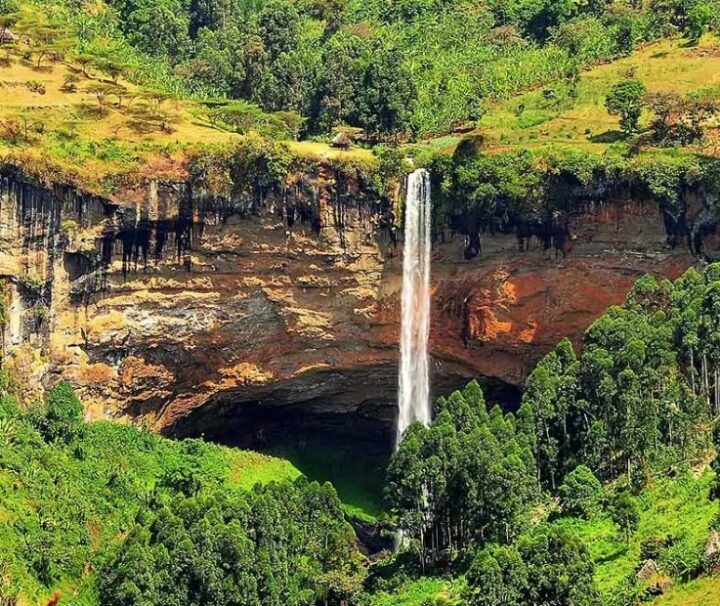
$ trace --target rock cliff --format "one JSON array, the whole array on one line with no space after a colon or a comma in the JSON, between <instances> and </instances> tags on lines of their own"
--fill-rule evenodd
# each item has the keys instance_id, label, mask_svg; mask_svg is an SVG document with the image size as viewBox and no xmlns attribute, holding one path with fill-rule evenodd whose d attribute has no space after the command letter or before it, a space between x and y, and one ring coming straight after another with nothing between
<instances>
[{"instance_id":1,"label":"rock cliff","mask_svg":"<svg viewBox=\"0 0 720 606\"><path fill-rule=\"evenodd\" d=\"M116 193L111 200L66 187L41 185L9 165L0 169L0 273L5 279L7 314L4 330L5 367L10 377L32 374L45 387L65 377L77 386L91 418L129 418L170 434L199 435L257 445L300 427L336 435L370 436L374 441L390 443L395 400L402 244L395 241L391 205L366 184L347 178L320 164L277 186L221 202L186 181L149 181ZM674 277L698 260L682 239L670 246L666 219L656 203L624 198L586 205L567 219L567 240L555 248L511 229L483 237L482 254L466 261L467 238L448 229L440 230L433 254L432 354L434 391L441 392L479 375L496 397L512 401L534 363L565 334L578 339L589 323L609 305L621 302L635 279L644 272ZM705 252L711 255L716 243L706 236ZM19 386L30 399L35 389L28 383ZM688 214L700 215L704 210L698 200Z\"/></svg>"}]
</instances>

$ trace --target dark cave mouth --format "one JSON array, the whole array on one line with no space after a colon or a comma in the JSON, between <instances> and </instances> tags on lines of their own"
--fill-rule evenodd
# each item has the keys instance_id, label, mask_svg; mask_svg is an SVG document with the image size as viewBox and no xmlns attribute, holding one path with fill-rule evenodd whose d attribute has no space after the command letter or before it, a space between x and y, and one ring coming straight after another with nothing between
<instances>
[{"instance_id":1,"label":"dark cave mouth","mask_svg":"<svg viewBox=\"0 0 720 606\"><path fill-rule=\"evenodd\" d=\"M394 439L394 419L372 417L357 411L323 411L309 403L285 404L270 404L262 402L241 402L232 404L206 405L179 423L170 433L182 437L201 437L209 441L250 450L269 451L284 447L302 448L304 444L322 442L338 442L347 446L355 444L360 452L365 451L388 454L392 451ZM386 406L385 411L394 413L391 408Z\"/></svg>"},{"instance_id":2,"label":"dark cave mouth","mask_svg":"<svg viewBox=\"0 0 720 606\"><path fill-rule=\"evenodd\" d=\"M243 398L237 393L220 394L177 423L168 433L177 437L199 437L219 444L260 452L287 460L309 479L333 484L349 518L364 536L363 541L370 551L388 548L386 544L376 536L377 524L384 510L383 496L386 467L394 449L397 417L395 366L385 366L368 372L344 373L342 382L338 381L337 373L327 373L316 380L325 387L319 391L304 390L296 385L284 385L253 399ZM501 404L504 410L516 410L521 393L516 387L497 380L480 378L488 402ZM432 400L462 387L472 378L463 372L451 372L447 365L435 364L445 372L433 373Z\"/></svg>"},{"instance_id":3,"label":"dark cave mouth","mask_svg":"<svg viewBox=\"0 0 720 606\"><path fill-rule=\"evenodd\" d=\"M308 444L334 444L340 447L357 451L359 456L372 455L389 456L394 449L397 417L397 368L392 364L346 372L328 371L318 373L309 384L296 384L291 382L274 386L264 393L249 394L221 393L177 422L167 433L179 437L200 437L220 444L258 451L272 451L281 448L302 448ZM434 360L431 389L431 400L463 387L474 378L467 370ZM505 411L515 411L520 403L521 390L515 386L493 377L477 377L483 386L487 402L500 405Z\"/></svg>"}]
</instances>

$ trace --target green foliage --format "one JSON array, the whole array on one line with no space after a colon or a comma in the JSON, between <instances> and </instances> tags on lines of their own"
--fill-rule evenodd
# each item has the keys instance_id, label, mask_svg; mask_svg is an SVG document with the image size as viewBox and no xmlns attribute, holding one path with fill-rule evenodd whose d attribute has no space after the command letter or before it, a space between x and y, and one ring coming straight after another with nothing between
<instances>
[{"instance_id":1,"label":"green foliage","mask_svg":"<svg viewBox=\"0 0 720 606\"><path fill-rule=\"evenodd\" d=\"M273 454L283 460L289 461L306 476L321 482L330 482L338 492L344 511L351 519L360 520L366 523L376 523L382 514L383 510L382 496L387 456L369 454L359 457L356 449L348 448L347 444L331 442L325 439L321 441L309 440L297 447L287 446L272 450Z\"/></svg>"},{"instance_id":2,"label":"green foliage","mask_svg":"<svg viewBox=\"0 0 720 606\"><path fill-rule=\"evenodd\" d=\"M717 3L705 2L697 2L688 13L685 26L689 42L695 45L698 43L703 34L707 32L712 20L714 12L718 9Z\"/></svg>"},{"instance_id":3,"label":"green foliage","mask_svg":"<svg viewBox=\"0 0 720 606\"><path fill-rule=\"evenodd\" d=\"M593 565L584 543L571 533L557 526L546 526L521 537L514 547L490 546L480 551L473 561L467 575L468 585L465 597L469 606L523 606L530 603L539 606L600 606L600 597L593 580Z\"/></svg>"},{"instance_id":4,"label":"green foliage","mask_svg":"<svg viewBox=\"0 0 720 606\"><path fill-rule=\"evenodd\" d=\"M360 604L370 606L460 606L460 601L447 597L450 584L446 579L428 577L424 577L402 583L398 588L391 593L387 591L378 591L364 597L366 601L360 601Z\"/></svg>"},{"instance_id":5,"label":"green foliage","mask_svg":"<svg viewBox=\"0 0 720 606\"><path fill-rule=\"evenodd\" d=\"M405 536L418 541L423 562L435 563L444 551L462 550L476 542L491 540L507 542L517 535L519 528L518 519L523 510L536 495L536 474L533 458L526 436L518 431L513 415L504 415L498 407L487 410L482 390L476 382L471 382L464 389L438 400L435 419L429 429L417 423L410 427L388 466L386 488L387 502Z\"/></svg>"},{"instance_id":6,"label":"green foliage","mask_svg":"<svg viewBox=\"0 0 720 606\"><path fill-rule=\"evenodd\" d=\"M629 543L631 535L636 528L639 520L639 513L636 501L628 491L623 491L616 496L613 502L610 510L613 520L623 531L625 536L625 540Z\"/></svg>"},{"instance_id":7,"label":"green foliage","mask_svg":"<svg viewBox=\"0 0 720 606\"><path fill-rule=\"evenodd\" d=\"M718 283L715 279L715 266L710 266L703 277L692 269L674 283L646 277L638 281L623 307L613 307L591 325L584 337L582 354L577 360L567 342L542 360L528 380L523 402L532 410L536 426L535 452L544 482L553 488L556 475L563 476L582 462L602 478L613 478L623 471L634 486L642 486L655 465L664 465L668 460L681 459L705 445L706 434L699 430L717 411L718 399L715 369L716 301Z\"/></svg>"},{"instance_id":8,"label":"green foliage","mask_svg":"<svg viewBox=\"0 0 720 606\"><path fill-rule=\"evenodd\" d=\"M279 604L313 604L322 597L335 604L357 590L364 572L355 548L354 535L345 522L334 489L301 479L291 484L298 471L266 457L222 448L196 440L172 441L129 426L107 423L84 424L81 406L66 382L53 389L43 407L24 413L8 395L0 398L0 581L0 596L20 595L23 603L46 603L50 590L60 585L69 596L68 604ZM265 465L272 465L274 485L248 492L238 486L250 486L259 479L268 482Z\"/></svg>"},{"instance_id":9,"label":"green foliage","mask_svg":"<svg viewBox=\"0 0 720 606\"><path fill-rule=\"evenodd\" d=\"M367 132L374 136L387 135L396 135L407 130L410 124L410 120L415 93L414 85L403 65L401 55L394 49L387 50L374 54L361 81L362 94L360 98L359 114L360 124Z\"/></svg>"},{"instance_id":10,"label":"green foliage","mask_svg":"<svg viewBox=\"0 0 720 606\"><path fill-rule=\"evenodd\" d=\"M712 435L713 441L713 445L716 454L711 464L711 468L715 473L715 479L710 494L712 499L720 501L720 421L716 421L713 427ZM718 517L720 519L720 513Z\"/></svg>"},{"instance_id":11,"label":"green foliage","mask_svg":"<svg viewBox=\"0 0 720 606\"><path fill-rule=\"evenodd\" d=\"M604 492L600 482L588 467L580 465L567 475L560 486L558 492L560 499L560 503L563 514L584 518L592 517L600 511L604 497Z\"/></svg>"},{"instance_id":12,"label":"green foliage","mask_svg":"<svg viewBox=\"0 0 720 606\"><path fill-rule=\"evenodd\" d=\"M35 421L38 430L45 440L52 442L57 441L69 444L79 437L82 429L83 411L82 405L75 395L73 388L69 383L63 382L50 391L44 410L36 412Z\"/></svg>"},{"instance_id":13,"label":"green foliage","mask_svg":"<svg viewBox=\"0 0 720 606\"><path fill-rule=\"evenodd\" d=\"M392 193L392 188L398 185L407 173L409 168L406 158L406 152L402 149L398 147L386 146L378 146L373 151L378 160L378 168L374 176L374 182L376 187L381 194L388 195Z\"/></svg>"},{"instance_id":14,"label":"green foliage","mask_svg":"<svg viewBox=\"0 0 720 606\"><path fill-rule=\"evenodd\" d=\"M81 4L60 0L31 0L45 13L54 15L50 26L61 36L37 47L36 58L42 61L41 47L71 50L84 70L98 70L114 81L121 75L165 91L191 93L201 98L225 97L257 105L265 114L278 111L300 114L310 133L326 134L341 123L364 128L372 138L447 132L455 126L477 122L489 100L503 99L524 90L564 78L584 67L628 54L638 43L685 29L692 40L712 26L715 2L707 0L679 10L662 8L659 20L653 16L659 7L593 0L588 2L534 0L496 1L478 5L434 0L405 0L398 2L347 0L289 2L285 0L265 2L110 0L110 10L87 11Z\"/></svg>"},{"instance_id":15,"label":"green foliage","mask_svg":"<svg viewBox=\"0 0 720 606\"><path fill-rule=\"evenodd\" d=\"M626 136L635 133L639 130L639 120L642 112L644 96L646 92L646 88L642 81L632 78L623 81L612 87L605 100L605 105L609 113L620 117L620 128Z\"/></svg>"},{"instance_id":16,"label":"green foliage","mask_svg":"<svg viewBox=\"0 0 720 606\"><path fill-rule=\"evenodd\" d=\"M295 112L277 112L271 113L263 112L257 105L241 101L227 103L219 103L209 109L207 115L214 124L223 126L241 134L246 134L253 131L265 136L281 140L292 140L297 139L304 120Z\"/></svg>"},{"instance_id":17,"label":"green foliage","mask_svg":"<svg viewBox=\"0 0 720 606\"><path fill-rule=\"evenodd\" d=\"M361 578L357 560L353 559L353 532L343 520L336 494L329 484L322 486L302 480L295 484L271 484L247 494L210 493L161 505L153 505L138 514L140 522L100 572L98 587L101 602L109 606L184 604L193 605L222 604L313 605L320 596L333 602L347 598L347 593L357 591L358 583L338 583L338 573L344 573L346 580Z\"/></svg>"}]
</instances>

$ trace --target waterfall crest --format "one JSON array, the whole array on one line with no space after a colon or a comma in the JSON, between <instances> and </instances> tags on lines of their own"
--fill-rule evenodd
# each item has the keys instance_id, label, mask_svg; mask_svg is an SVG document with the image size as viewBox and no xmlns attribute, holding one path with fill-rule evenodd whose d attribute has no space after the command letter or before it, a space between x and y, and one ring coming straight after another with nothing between
<instances>
[{"instance_id":1,"label":"waterfall crest","mask_svg":"<svg viewBox=\"0 0 720 606\"><path fill-rule=\"evenodd\" d=\"M426 169L419 169L408 175L404 225L403 270L402 285L400 363L398 401L398 416L396 444L400 442L403 434L409 425L417 421L429 425L431 418L431 409L429 399L429 363L428 344L430 324L430 277L431 221L430 176Z\"/></svg>"}]
</instances>

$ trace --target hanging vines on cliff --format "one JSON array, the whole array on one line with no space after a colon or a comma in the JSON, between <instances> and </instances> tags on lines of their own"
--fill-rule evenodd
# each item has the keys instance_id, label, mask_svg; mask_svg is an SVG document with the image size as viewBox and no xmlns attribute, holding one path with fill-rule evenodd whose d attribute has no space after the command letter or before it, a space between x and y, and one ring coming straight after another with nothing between
<instances>
[{"instance_id":1,"label":"hanging vines on cliff","mask_svg":"<svg viewBox=\"0 0 720 606\"><path fill-rule=\"evenodd\" d=\"M527 151L493 154L483 153L481 142L469 138L459 144L452 158L433 156L423 161L434 174L434 200L442 207L452 229L468 237L466 258L482 255L482 236L488 232L515 232L520 240L530 236L539 237L546 249L553 247L561 251L565 240L562 236L563 225L573 213L581 212L590 204L628 199L657 203L665 219L669 243L674 246L685 238L696 253L701 249L702 228L686 218L690 194L695 194L712 214L717 214L720 167L720 160L682 152L662 153L629 157L613 152L595 155L555 148L534 152Z\"/></svg>"}]
</instances>

